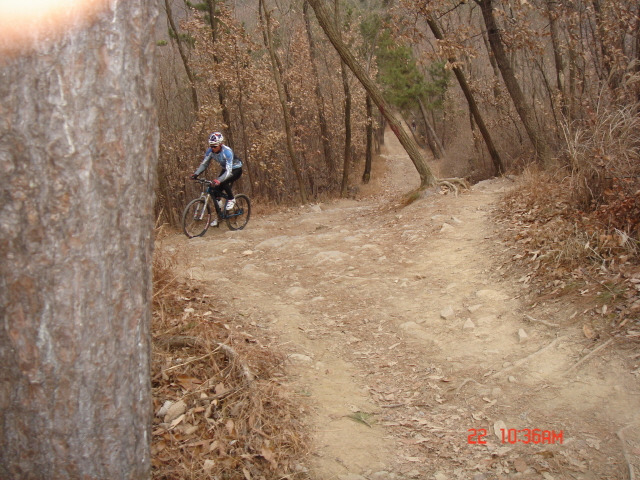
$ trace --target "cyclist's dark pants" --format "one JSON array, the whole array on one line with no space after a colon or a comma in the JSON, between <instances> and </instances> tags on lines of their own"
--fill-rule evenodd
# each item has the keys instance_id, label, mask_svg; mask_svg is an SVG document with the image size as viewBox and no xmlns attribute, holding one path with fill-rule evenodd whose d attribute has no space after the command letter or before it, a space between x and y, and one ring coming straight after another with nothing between
<instances>
[{"instance_id":1,"label":"cyclist's dark pants","mask_svg":"<svg viewBox=\"0 0 640 480\"><path fill-rule=\"evenodd\" d=\"M222 190L226 193L229 200L234 198L231 187L233 183L241 177L242 173L242 168L238 168L232 170L231 176L221 183L218 188ZM227 169L223 169L220 174L221 176Z\"/></svg>"}]
</instances>

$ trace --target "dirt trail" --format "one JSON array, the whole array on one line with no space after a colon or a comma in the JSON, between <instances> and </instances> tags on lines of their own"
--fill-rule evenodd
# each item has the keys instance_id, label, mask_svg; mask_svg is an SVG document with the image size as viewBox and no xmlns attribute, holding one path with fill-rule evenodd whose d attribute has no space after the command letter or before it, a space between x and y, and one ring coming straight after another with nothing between
<instances>
[{"instance_id":1,"label":"dirt trail","mask_svg":"<svg viewBox=\"0 0 640 480\"><path fill-rule=\"evenodd\" d=\"M310 476L316 480L459 479L525 478L564 479L629 478L630 466L640 473L640 393L637 352L613 343L572 367L607 339L588 340L582 332L584 308L551 300L531 307L527 282L501 274L512 254L498 239L490 214L493 204L514 182L503 179L482 182L458 197L433 194L404 208L397 204L402 193L419 184L416 172L394 137L387 135L384 154L376 160L380 181L361 190L359 198L306 206L271 215L254 216L245 231L231 232L224 227L210 230L203 238L189 240L179 234L166 239L166 247L189 253L186 271L222 292L229 290L228 308L238 313L291 355L291 388L308 399L313 408L314 454L309 458ZM502 441L499 428L516 429ZM529 433L532 443L509 442L526 440Z\"/></svg>"}]
</instances>

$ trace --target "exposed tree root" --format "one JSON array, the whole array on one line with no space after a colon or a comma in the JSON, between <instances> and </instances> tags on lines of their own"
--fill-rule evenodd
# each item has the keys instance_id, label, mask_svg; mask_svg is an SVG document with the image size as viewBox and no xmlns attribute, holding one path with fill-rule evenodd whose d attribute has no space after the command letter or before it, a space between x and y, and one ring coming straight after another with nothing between
<instances>
[{"instance_id":1,"label":"exposed tree root","mask_svg":"<svg viewBox=\"0 0 640 480\"><path fill-rule=\"evenodd\" d=\"M484 385L474 379L470 378L465 378L463 382L456 388L455 392L455 396L457 396L462 388L468 383L471 382L473 382L479 385L480 386Z\"/></svg>"},{"instance_id":2,"label":"exposed tree root","mask_svg":"<svg viewBox=\"0 0 640 480\"><path fill-rule=\"evenodd\" d=\"M441 186L452 192L457 196L461 190L465 190L471 188L465 178L448 178L446 179L437 179L432 183L427 185L423 185L414 190L411 191L404 195L403 205L406 206L418 200L423 197L424 192L433 188L434 190Z\"/></svg>"},{"instance_id":3,"label":"exposed tree root","mask_svg":"<svg viewBox=\"0 0 640 480\"><path fill-rule=\"evenodd\" d=\"M490 375L489 378L494 378L503 374L511 370L516 368L525 363L534 357L553 347L560 339L565 337L556 337L551 343L531 354L517 361L512 365Z\"/></svg>"},{"instance_id":4,"label":"exposed tree root","mask_svg":"<svg viewBox=\"0 0 640 480\"><path fill-rule=\"evenodd\" d=\"M579 367L580 365L584 363L592 357L597 353L605 348L614 342L614 338L611 338L593 350L576 363L565 372L565 375L568 374Z\"/></svg>"},{"instance_id":5,"label":"exposed tree root","mask_svg":"<svg viewBox=\"0 0 640 480\"><path fill-rule=\"evenodd\" d=\"M464 190L466 190L470 188L469 184L466 179L462 178L448 178L444 179L437 179L435 186L445 187L452 191L457 197L459 192L459 187Z\"/></svg>"},{"instance_id":6,"label":"exposed tree root","mask_svg":"<svg viewBox=\"0 0 640 480\"><path fill-rule=\"evenodd\" d=\"M525 317L531 321L536 323L540 323L549 327L555 328L559 328L560 326L561 325L534 318L527 314L525 314Z\"/></svg>"}]
</instances>

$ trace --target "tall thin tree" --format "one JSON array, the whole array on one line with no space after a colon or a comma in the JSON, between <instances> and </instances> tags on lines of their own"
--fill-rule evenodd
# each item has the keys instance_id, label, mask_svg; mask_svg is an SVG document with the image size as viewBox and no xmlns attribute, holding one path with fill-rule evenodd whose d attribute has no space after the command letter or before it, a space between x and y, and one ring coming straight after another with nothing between
<instances>
[{"instance_id":1,"label":"tall thin tree","mask_svg":"<svg viewBox=\"0 0 640 480\"><path fill-rule=\"evenodd\" d=\"M549 27L553 51L556 74L556 86L558 94L560 98L560 109L565 118L568 113L565 88L565 71L564 60L561 49L559 28L558 23L559 14L558 9L558 0L546 0L546 10L549 20Z\"/></svg>"},{"instance_id":2,"label":"tall thin tree","mask_svg":"<svg viewBox=\"0 0 640 480\"><path fill-rule=\"evenodd\" d=\"M291 112L287 100L287 96L278 65L279 64L273 43L271 32L271 27L270 14L266 7L264 0L259 0L259 9L262 20L264 36L266 45L271 61L272 71L283 113L283 118L285 126L285 130L287 149L295 176L296 176L300 198L302 203L307 204L307 194L301 171L298 163L293 144L293 136L291 122Z\"/></svg>"},{"instance_id":3,"label":"tall thin tree","mask_svg":"<svg viewBox=\"0 0 640 480\"><path fill-rule=\"evenodd\" d=\"M329 137L329 130L325 112L325 101L320 82L316 60L318 55L311 27L308 11L309 1L305 0L303 6L303 13L307 37L309 45L311 67L314 80L315 100L318 113L318 119L325 163L327 167L329 175L332 178L335 172L335 167L331 147L331 143Z\"/></svg>"},{"instance_id":4,"label":"tall thin tree","mask_svg":"<svg viewBox=\"0 0 640 480\"><path fill-rule=\"evenodd\" d=\"M455 58L449 56L448 61L452 65L452 69L467 101L472 116L480 130L492 160L496 173L500 174L504 173L504 165L498 152L493 142L492 138L481 114L472 91L461 68ZM437 40L443 41L445 38L439 23L434 16L427 12L425 12L425 19L432 32Z\"/></svg>"},{"instance_id":5,"label":"tall thin tree","mask_svg":"<svg viewBox=\"0 0 640 480\"><path fill-rule=\"evenodd\" d=\"M232 125L231 124L231 115L227 105L226 84L224 80L220 80L217 88L218 94L218 99L222 112L223 120L226 126L225 131L227 142L232 148L237 149L237 145L235 145ZM219 57L215 52L218 34L218 14L217 10L218 4L218 0L207 0L207 5L210 21L212 45L214 49L213 54L213 59L216 65L220 65L221 62Z\"/></svg>"},{"instance_id":6,"label":"tall thin tree","mask_svg":"<svg viewBox=\"0 0 640 480\"><path fill-rule=\"evenodd\" d=\"M421 98L418 98L418 103L425 126L426 138L429 146L433 154L435 159L441 159L444 155L444 148L432 125L430 120L429 120L427 111Z\"/></svg>"},{"instance_id":7,"label":"tall thin tree","mask_svg":"<svg viewBox=\"0 0 640 480\"><path fill-rule=\"evenodd\" d=\"M351 148L352 140L351 117L352 96L348 78L347 66L344 61L341 61L341 76L343 85L344 97L344 116L345 136L343 160L343 173L341 185L341 196L345 197L347 193L351 162ZM336 29L339 35L341 30L339 0L334 0L334 10Z\"/></svg>"},{"instance_id":8,"label":"tall thin tree","mask_svg":"<svg viewBox=\"0 0 640 480\"><path fill-rule=\"evenodd\" d=\"M342 40L340 34L321 0L309 0L319 23L341 58L349 67L376 104L384 117L411 159L420 177L420 189L433 185L438 182L420 152L418 145L405 130L401 122L393 114L390 106L386 101L376 84L368 75Z\"/></svg>"},{"instance_id":9,"label":"tall thin tree","mask_svg":"<svg viewBox=\"0 0 640 480\"><path fill-rule=\"evenodd\" d=\"M487 32L489 42L495 59L515 108L518 113L536 153L537 159L543 163L549 161L551 157L550 148L544 135L536 123L534 113L528 104L507 55L494 14L493 0L474 0L480 7Z\"/></svg>"},{"instance_id":10,"label":"tall thin tree","mask_svg":"<svg viewBox=\"0 0 640 480\"><path fill-rule=\"evenodd\" d=\"M175 38L176 44L188 78L194 110L197 112L199 108L199 104L196 86L195 83L195 77L191 69L184 44L179 31L173 17L171 6L169 0L164 0L165 9L168 21Z\"/></svg>"}]
</instances>

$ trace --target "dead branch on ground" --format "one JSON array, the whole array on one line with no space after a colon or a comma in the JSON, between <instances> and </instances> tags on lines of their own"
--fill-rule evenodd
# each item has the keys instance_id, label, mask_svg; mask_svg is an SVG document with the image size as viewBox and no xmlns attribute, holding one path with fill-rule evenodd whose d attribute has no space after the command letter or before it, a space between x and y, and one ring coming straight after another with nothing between
<instances>
[{"instance_id":1,"label":"dead branch on ground","mask_svg":"<svg viewBox=\"0 0 640 480\"><path fill-rule=\"evenodd\" d=\"M536 323L540 323L549 327L555 328L559 328L560 326L561 325L537 319L525 313L525 317L531 321Z\"/></svg>"},{"instance_id":2,"label":"dead branch on ground","mask_svg":"<svg viewBox=\"0 0 640 480\"><path fill-rule=\"evenodd\" d=\"M615 338L611 338L593 350L576 363L565 372L565 376L571 372L579 367L579 366L587 361L597 353L605 348L614 342Z\"/></svg>"},{"instance_id":3,"label":"dead branch on ground","mask_svg":"<svg viewBox=\"0 0 640 480\"><path fill-rule=\"evenodd\" d=\"M217 342L210 344L204 341L199 338L186 336L175 336L166 338L157 338L156 341L160 344L172 348L196 347L208 350L215 346L215 349L204 356L192 361L200 360L214 353L218 349L222 350L231 362L235 362L240 365L244 377L249 385L254 382L255 377L249 368L244 362L240 360L238 353L232 348L226 344ZM180 364L166 369L169 370L181 366ZM187 363L181 365L186 365Z\"/></svg>"},{"instance_id":4,"label":"dead branch on ground","mask_svg":"<svg viewBox=\"0 0 640 480\"><path fill-rule=\"evenodd\" d=\"M546 351L553 347L559 340L565 337L556 337L551 343L527 356L517 361L512 365L505 368L489 376L489 378L494 378L499 376L509 371L518 367L527 362L533 358Z\"/></svg>"}]
</instances>

